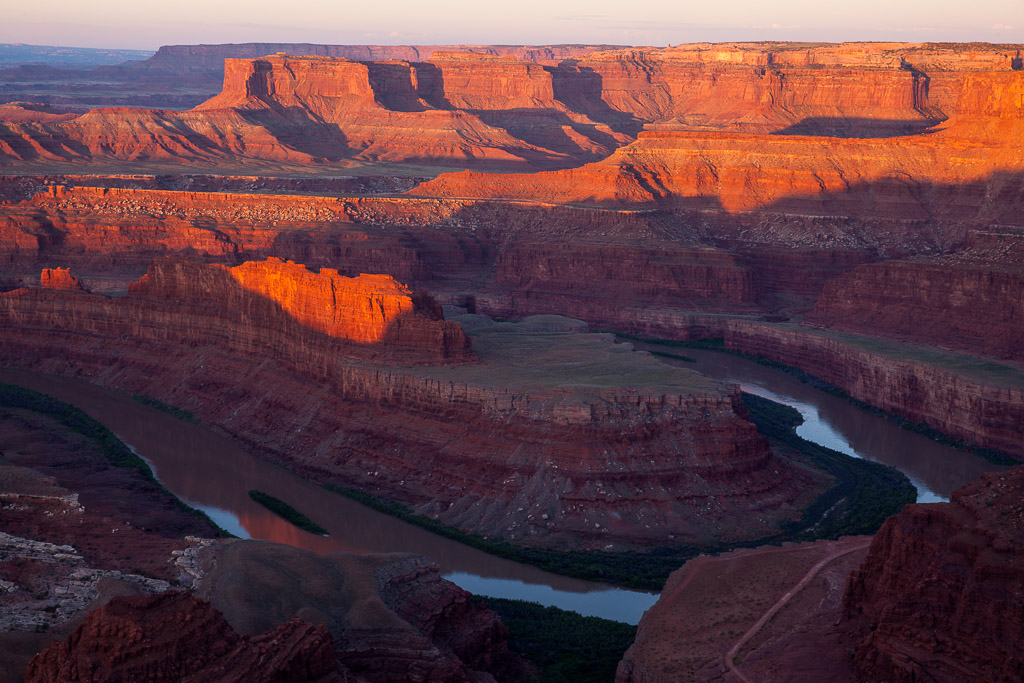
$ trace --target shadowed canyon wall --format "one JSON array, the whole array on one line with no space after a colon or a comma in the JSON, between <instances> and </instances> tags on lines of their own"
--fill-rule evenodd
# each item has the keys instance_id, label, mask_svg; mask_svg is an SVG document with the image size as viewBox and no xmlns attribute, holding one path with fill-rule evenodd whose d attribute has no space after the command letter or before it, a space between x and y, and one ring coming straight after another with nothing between
<instances>
[{"instance_id":1,"label":"shadowed canyon wall","mask_svg":"<svg viewBox=\"0 0 1024 683\"><path fill-rule=\"evenodd\" d=\"M1024 674L1024 598L1020 591L1024 576L1018 551L1024 541L1024 468L1017 467L1005 472L987 474L954 493L949 503L909 506L886 522L875 537L863 565L848 577L844 602L849 620L867 625L854 660L863 678L875 680L908 681L925 678L938 681L966 680L970 681L1017 680Z\"/></svg>"},{"instance_id":2,"label":"shadowed canyon wall","mask_svg":"<svg viewBox=\"0 0 1024 683\"><path fill-rule=\"evenodd\" d=\"M315 275L275 260L230 268L171 260L158 262L122 297L49 289L19 289L0 295L0 312L8 327L1 349L6 361L57 373L79 372L102 384L153 396L192 411L236 436L248 447L319 481L333 480L389 497L464 529L527 543L576 547L636 547L674 537L702 542L713 539L761 537L792 516L818 480L774 456L745 416L737 391L694 377L675 388L565 383L529 384L504 371L473 363L436 370L408 367L410 361L450 362L472 358L460 327L419 312L438 312L426 299L409 314L378 318L378 305L361 290L367 276L350 281L357 310L365 303L369 319L353 324L315 312L324 283L341 288L346 280L330 272ZM331 337L310 326L341 324L351 334L364 325L385 326L382 343L359 344ZM260 273L261 294L244 288L233 273ZM529 337L540 350L571 338ZM753 525L741 510L758 510L758 523ZM566 348L566 359L590 351ZM598 351L612 342L590 338ZM293 288L302 286L312 290L298 296Z\"/></svg>"}]
</instances>

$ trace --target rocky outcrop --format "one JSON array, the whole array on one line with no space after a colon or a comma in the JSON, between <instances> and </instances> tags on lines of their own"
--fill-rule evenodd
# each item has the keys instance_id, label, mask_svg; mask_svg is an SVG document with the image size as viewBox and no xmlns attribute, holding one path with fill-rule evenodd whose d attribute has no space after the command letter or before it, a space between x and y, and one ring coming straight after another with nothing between
<instances>
[{"instance_id":1,"label":"rocky outcrop","mask_svg":"<svg viewBox=\"0 0 1024 683\"><path fill-rule=\"evenodd\" d=\"M1018 428L1024 419L1024 373L1017 364L1003 364L948 352L938 348L885 342L871 337L833 333L793 324L775 324L736 318L623 310L619 324L640 335L680 339L722 338L726 348L760 356L800 369L844 391L852 397L915 423L923 423L951 437L1021 457L1024 453Z\"/></svg>"},{"instance_id":2,"label":"rocky outcrop","mask_svg":"<svg viewBox=\"0 0 1024 683\"><path fill-rule=\"evenodd\" d=\"M438 568L420 557L402 554L360 555L341 552L323 555L285 545L248 541L227 543L218 549L215 568L200 590L238 632L252 636L296 617L326 626L334 640L334 656L354 679L374 683L405 681L423 682L515 681L524 679L521 660L508 649L507 631L495 613L471 601L468 593L440 577ZM264 599L267 595L276 596L272 602Z\"/></svg>"},{"instance_id":3,"label":"rocky outcrop","mask_svg":"<svg viewBox=\"0 0 1024 683\"><path fill-rule=\"evenodd\" d=\"M605 160L569 170L526 174L487 174L469 171L443 174L409 192L418 196L451 196L619 206L666 206L735 212L762 210L783 214L893 219L951 218L1017 224L1019 212L1018 198L1007 207L998 196L1020 197L1020 163L1013 146L1001 142L1019 136L1023 120L1007 122L1014 132L990 141L963 139L955 126L933 135L890 139L837 139L802 135L770 136L714 131L643 131L636 142L620 149Z\"/></svg>"},{"instance_id":4,"label":"rocky outcrop","mask_svg":"<svg viewBox=\"0 0 1024 683\"><path fill-rule=\"evenodd\" d=\"M81 333L102 334L120 328L136 338L153 340L174 338L185 344L201 343L219 326L217 319L233 322L226 346L240 353L266 352L276 356L290 356L284 349L291 342L312 350L317 340L333 351L349 356L379 355L414 362L460 361L472 358L469 340L458 325L444 320L439 305L424 293L414 294L388 276L343 277L328 269L315 274L298 264L270 259L258 263L248 262L234 268L167 260L154 263L144 277L129 288L130 297L111 300L83 293L69 298L21 289L8 294L6 312L25 326L68 325ZM188 318L207 321L207 329L199 329L186 323ZM150 309L148 321L141 300L158 304ZM66 314L64 324L57 321Z\"/></svg>"},{"instance_id":5,"label":"rocky outcrop","mask_svg":"<svg viewBox=\"0 0 1024 683\"><path fill-rule=\"evenodd\" d=\"M315 626L293 619L266 633L253 637L237 635L219 612L205 602L185 593L170 593L115 599L88 615L85 620L68 638L36 656L29 665L25 681L51 682L77 680L110 681L121 680L242 681L344 681L348 678L339 671L335 660L331 635L324 626Z\"/></svg>"},{"instance_id":6,"label":"rocky outcrop","mask_svg":"<svg viewBox=\"0 0 1024 683\"><path fill-rule=\"evenodd\" d=\"M188 74L192 78L201 78L217 86L222 83L226 59L251 59L278 53L330 57L364 62L392 60L427 61L437 52L463 52L483 55L506 56L527 61L554 62L569 58L577 58L595 51L612 47L607 45L503 46L445 45L331 45L300 43L242 43L215 45L169 45L160 47L152 57L128 68L135 72L168 75Z\"/></svg>"},{"instance_id":7,"label":"rocky outcrop","mask_svg":"<svg viewBox=\"0 0 1024 683\"><path fill-rule=\"evenodd\" d=\"M744 415L737 392L689 373L665 373L663 366L613 344L610 337L509 325L479 330L487 352L480 364L415 367L407 363L465 358L465 337L460 327L414 312L387 326L383 343L360 343L329 336L298 319L315 296L279 290L283 304L241 287L229 268L162 260L124 297L24 289L0 295L0 314L8 328L0 350L5 360L59 373L80 372L106 385L150 396L184 408L227 430L250 448L312 478L356 486L393 499L463 529L529 544L616 549L688 539L694 542L765 536L794 515L819 478L773 456ZM283 278L297 267L272 261L259 267ZM339 282L331 273L285 281ZM756 525L743 511L758 510Z\"/></svg>"},{"instance_id":8,"label":"rocky outcrop","mask_svg":"<svg viewBox=\"0 0 1024 683\"><path fill-rule=\"evenodd\" d=\"M411 360L428 358L462 360L471 359L470 342L458 324L445 321L439 304L424 292L414 293L390 276L364 274L354 278L341 277L336 270L326 269L313 273L300 264L270 257L264 262L247 262L232 268L163 262L152 266L146 276L130 287L130 293L170 301L193 302L209 301L210 293L228 298L220 304L229 310L236 308L263 311L267 309L219 277L225 271L241 288L278 305L284 314L304 327L321 332L331 338L366 345L381 345L389 354Z\"/></svg>"},{"instance_id":9,"label":"rocky outcrop","mask_svg":"<svg viewBox=\"0 0 1024 683\"><path fill-rule=\"evenodd\" d=\"M864 559L870 537L844 537L837 540L742 549L712 557L704 556L692 559L670 575L657 602L641 618L634 641L619 664L616 677L617 683L668 683L676 681L767 680L794 681L818 680L851 681L856 677L847 650L848 640L844 631L835 626L842 614L843 587L846 576Z\"/></svg>"},{"instance_id":10,"label":"rocky outcrop","mask_svg":"<svg viewBox=\"0 0 1024 683\"><path fill-rule=\"evenodd\" d=\"M815 307L813 321L830 328L880 336L893 337L1021 362L1024 358L1024 268L1024 233L992 232L972 232L963 248L942 256L885 262L860 266L827 283Z\"/></svg>"},{"instance_id":11,"label":"rocky outcrop","mask_svg":"<svg viewBox=\"0 0 1024 683\"><path fill-rule=\"evenodd\" d=\"M867 626L854 658L861 676L868 680L1011 681L1024 677L1024 572L1018 551L1024 541L1024 467L1017 468L987 475L954 493L949 503L907 506L902 512L886 521L874 539L864 564L848 578L844 600L849 619Z\"/></svg>"},{"instance_id":12,"label":"rocky outcrop","mask_svg":"<svg viewBox=\"0 0 1024 683\"><path fill-rule=\"evenodd\" d=\"M665 159L666 151L650 140L604 166L534 181L534 195L571 197L573 201L650 202L668 193L694 195L694 181L679 178L696 173L698 196L718 196L728 209L759 205L783 192L815 193L824 188L843 188L878 177L937 182L935 153L955 141L1019 139L1021 79L1009 50L902 44L851 44L808 47L780 44L727 44L599 51L576 46L537 49L491 48L460 52L395 48L388 50L312 50L302 57L251 55L252 46L239 46L225 68L222 94L191 111L99 109L68 122L0 124L0 161L16 164L94 159L171 160L205 164L263 160L299 164L336 165L348 160L415 162L437 166L516 169L565 168L601 158L630 142L642 128L741 131L768 145L763 157L808 156L794 168L761 180L746 159L737 170L730 139L707 135L685 138L682 145L703 152L703 160ZM875 139L873 143L820 144L808 153L806 140L762 139L769 133L779 137L826 136ZM864 156L870 162L879 144L907 162L905 167L889 161L858 175L853 164ZM425 190L432 193L470 191L478 179L453 177ZM489 195L517 196L516 179L488 180ZM949 128L928 136L916 135L947 119ZM151 71L176 51L154 55Z\"/></svg>"},{"instance_id":13,"label":"rocky outcrop","mask_svg":"<svg viewBox=\"0 0 1024 683\"><path fill-rule=\"evenodd\" d=\"M70 270L66 268L43 268L41 275L41 284L42 288L59 289L78 290L82 289L78 279L71 275Z\"/></svg>"}]
</instances>

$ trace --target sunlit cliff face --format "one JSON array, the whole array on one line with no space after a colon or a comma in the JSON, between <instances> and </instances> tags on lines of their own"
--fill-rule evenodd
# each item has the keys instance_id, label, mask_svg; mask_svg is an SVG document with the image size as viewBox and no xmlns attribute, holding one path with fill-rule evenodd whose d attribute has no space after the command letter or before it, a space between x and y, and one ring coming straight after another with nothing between
<instances>
[{"instance_id":1,"label":"sunlit cliff face","mask_svg":"<svg viewBox=\"0 0 1024 683\"><path fill-rule=\"evenodd\" d=\"M303 264L272 258L264 262L248 262L228 270L232 276L243 288L277 302L284 311L306 326L334 337L362 343L375 343L382 342L390 326L401 317L413 314L415 306L410 290L390 276L365 274L352 278L341 276L336 269L321 269L318 274L308 270Z\"/></svg>"}]
</instances>

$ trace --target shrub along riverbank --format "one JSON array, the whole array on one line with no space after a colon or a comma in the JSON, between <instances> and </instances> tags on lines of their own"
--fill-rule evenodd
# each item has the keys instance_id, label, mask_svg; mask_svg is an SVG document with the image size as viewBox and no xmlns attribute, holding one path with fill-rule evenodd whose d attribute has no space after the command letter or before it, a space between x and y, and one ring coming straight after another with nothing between
<instances>
[{"instance_id":1,"label":"shrub along riverbank","mask_svg":"<svg viewBox=\"0 0 1024 683\"><path fill-rule=\"evenodd\" d=\"M496 612L508 630L510 648L537 666L537 679L546 683L591 683L613 681L618 663L635 638L636 626L596 617L584 617L577 613L526 601L474 596L473 600Z\"/></svg>"},{"instance_id":2,"label":"shrub along riverbank","mask_svg":"<svg viewBox=\"0 0 1024 683\"><path fill-rule=\"evenodd\" d=\"M973 444L950 436L936 429L925 422L914 422L855 398L837 386L795 367L774 361L763 356L747 353L726 347L722 337L685 342L643 338L616 333L618 336L628 340L683 349L688 348L709 350L738 356L789 375L808 385L825 393L844 399L854 406L871 414L885 418L897 424L903 429L920 434L946 446L968 452L993 464L1010 466L1021 464L1021 460L1007 453ZM652 355L668 357L673 357L674 354L651 351ZM695 360L682 356L682 360Z\"/></svg>"},{"instance_id":3,"label":"shrub along riverbank","mask_svg":"<svg viewBox=\"0 0 1024 683\"><path fill-rule=\"evenodd\" d=\"M253 500L300 529L322 536L328 535L325 529L285 502L264 492L256 490L249 490L248 495Z\"/></svg>"},{"instance_id":4,"label":"shrub along riverbank","mask_svg":"<svg viewBox=\"0 0 1024 683\"><path fill-rule=\"evenodd\" d=\"M65 428L94 442L113 466L135 469L146 479L158 486L174 499L181 509L208 522L225 537L234 536L219 527L205 513L186 504L163 487L155 477L149 465L106 427L76 407L36 391L10 384L0 383L0 408L27 410L47 416L61 424Z\"/></svg>"},{"instance_id":5,"label":"shrub along riverbank","mask_svg":"<svg viewBox=\"0 0 1024 683\"><path fill-rule=\"evenodd\" d=\"M326 483L325 488L443 536L495 555L530 564L555 573L637 589L660 590L669 574L688 560L700 554L716 554L739 548L786 542L838 538L842 535L873 534L885 519L916 499L916 490L906 476L891 467L845 455L802 439L794 431L803 419L795 409L744 393L744 401L750 412L751 420L770 441L776 453L810 462L836 479L834 484L808 507L800 520L787 524L780 533L752 541L728 544L667 546L649 551L610 553L594 551L567 552L542 548L520 546L471 534L428 517L416 514L401 504L343 486Z\"/></svg>"}]
</instances>

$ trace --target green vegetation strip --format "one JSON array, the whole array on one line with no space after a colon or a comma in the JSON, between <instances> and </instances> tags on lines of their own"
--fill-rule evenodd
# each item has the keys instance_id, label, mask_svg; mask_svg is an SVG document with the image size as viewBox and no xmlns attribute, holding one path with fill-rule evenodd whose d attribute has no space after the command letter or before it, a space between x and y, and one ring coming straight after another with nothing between
<instances>
[{"instance_id":1,"label":"green vegetation strip","mask_svg":"<svg viewBox=\"0 0 1024 683\"><path fill-rule=\"evenodd\" d=\"M650 355L669 358L686 362L696 363L697 359L684 355L661 351L649 351Z\"/></svg>"},{"instance_id":2,"label":"green vegetation strip","mask_svg":"<svg viewBox=\"0 0 1024 683\"><path fill-rule=\"evenodd\" d=\"M903 473L887 466L853 457L816 445L797 436L794 429L802 420L798 412L786 406L744 394L744 400L758 429L769 438L777 452L797 451L801 457L834 477L836 483L808 507L800 520L786 524L781 533L751 541L697 546L667 546L643 552L562 551L517 545L472 534L411 511L404 505L354 489L333 484L324 484L327 489L437 534L501 557L537 566L551 572L635 589L660 590L669 574L688 560L701 554L717 554L738 548L822 539L835 539L842 535L873 534L885 519L916 499L916 490Z\"/></svg>"},{"instance_id":3,"label":"green vegetation strip","mask_svg":"<svg viewBox=\"0 0 1024 683\"><path fill-rule=\"evenodd\" d=\"M206 521L223 536L233 536L222 529L203 512L186 504L159 483L148 464L106 427L74 406L33 390L0 382L0 407L26 410L45 415L55 420L68 429L94 442L113 466L134 469L143 477L158 487L174 500L177 506L191 515Z\"/></svg>"},{"instance_id":4,"label":"green vegetation strip","mask_svg":"<svg viewBox=\"0 0 1024 683\"><path fill-rule=\"evenodd\" d=\"M986 448L950 436L923 422L916 423L855 398L840 388L818 377L793 366L787 365L762 356L727 348L722 337L683 342L666 342L659 340L632 338L647 343L666 343L683 348L692 348L710 350L726 353L744 358L787 374L814 388L847 401L856 407L876 416L883 417L897 424L903 429L917 433L951 448L968 452L993 464L1010 466L1021 464L1021 460L1011 455L994 449Z\"/></svg>"},{"instance_id":5,"label":"green vegetation strip","mask_svg":"<svg viewBox=\"0 0 1024 683\"><path fill-rule=\"evenodd\" d=\"M805 540L874 533L889 516L906 504L916 502L917 490L906 476L894 468L875 462L851 457L799 437L794 430L804 421L797 409L754 395L743 393L742 398L760 432L769 438L776 453L784 452L780 444L808 458L817 468L835 477L835 484L808 507L799 521L783 525L784 533L791 535L793 540Z\"/></svg>"},{"instance_id":6,"label":"green vegetation strip","mask_svg":"<svg viewBox=\"0 0 1024 683\"><path fill-rule=\"evenodd\" d=\"M142 404L167 413L181 420L197 425L201 425L201 420L189 411L165 403L157 399L140 394L132 394L132 398Z\"/></svg>"},{"instance_id":7,"label":"green vegetation strip","mask_svg":"<svg viewBox=\"0 0 1024 683\"><path fill-rule=\"evenodd\" d=\"M545 683L604 683L614 680L618 663L635 638L636 626L596 617L587 617L555 607L545 607L533 602L486 597L473 597L475 601L496 612L508 630L510 647L537 667L536 679Z\"/></svg>"},{"instance_id":8,"label":"green vegetation strip","mask_svg":"<svg viewBox=\"0 0 1024 683\"><path fill-rule=\"evenodd\" d=\"M328 535L326 530L283 501L264 492L256 490L249 490L248 494L250 498L295 526L311 533L324 536Z\"/></svg>"}]
</instances>

